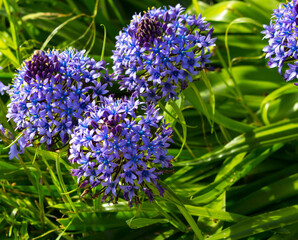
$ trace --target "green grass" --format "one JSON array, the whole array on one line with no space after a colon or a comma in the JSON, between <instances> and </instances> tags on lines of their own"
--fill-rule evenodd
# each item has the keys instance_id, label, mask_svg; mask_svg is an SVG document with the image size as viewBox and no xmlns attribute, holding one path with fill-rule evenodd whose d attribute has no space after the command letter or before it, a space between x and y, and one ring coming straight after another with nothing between
<instances>
[{"instance_id":1,"label":"green grass","mask_svg":"<svg viewBox=\"0 0 298 240\"><path fill-rule=\"evenodd\" d=\"M71 167L64 152L50 152L42 148L28 148L19 160L8 161L9 141L0 141L0 239L191 239L248 239L262 240L295 239L298 234L298 162L298 113L297 109L298 95L297 89L290 83L286 83L275 69L267 69L262 48L267 44L260 33L263 24L269 24L272 10L280 2L275 0L215 1L195 1L185 0L180 2L191 13L201 13L214 28L214 34L217 38L217 46L213 50L212 64L216 70L212 72L207 71L195 77L195 81L187 88L176 102L160 106L167 121L175 125L174 143L169 150L169 154L175 156L174 172L162 175L162 184L167 190L164 197L156 197L156 202L152 203L145 199L138 207L129 208L126 202L120 199L117 205L102 204L99 199L93 199L88 195L80 197L83 192L70 174ZM87 50L97 61L103 58L112 65L111 56L117 34L129 22L132 15L153 6L174 5L179 1L153 0L140 1L124 0L75 1L71 0L57 1L0 0L0 65L3 69L0 73L0 79L6 86L11 82L16 68L37 49L74 47ZM0 95L0 122L17 137L18 133L13 131L13 122L7 122L5 117L9 100L8 95Z\"/></svg>"}]
</instances>

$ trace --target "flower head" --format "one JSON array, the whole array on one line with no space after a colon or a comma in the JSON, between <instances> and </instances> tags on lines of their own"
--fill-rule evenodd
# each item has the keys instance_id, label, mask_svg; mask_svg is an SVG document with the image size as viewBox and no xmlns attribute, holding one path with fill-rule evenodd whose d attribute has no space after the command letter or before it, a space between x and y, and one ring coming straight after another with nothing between
<instances>
[{"instance_id":1,"label":"flower head","mask_svg":"<svg viewBox=\"0 0 298 240\"><path fill-rule=\"evenodd\" d=\"M164 96L166 100L177 98L177 93L187 87L186 77L192 82L191 75L197 74L201 69L205 68L205 64L210 62L209 59L212 54L208 54L211 46L214 46L215 38L211 37L213 30L200 14L197 18L195 15L181 14L184 10L179 3L176 7L153 8L142 15L138 14L134 15L130 24L119 33L116 44L116 49L113 53L114 66L113 68L117 76L120 80L121 88L135 93L139 96L145 97L148 102L155 102Z\"/></svg>"},{"instance_id":2,"label":"flower head","mask_svg":"<svg viewBox=\"0 0 298 240\"><path fill-rule=\"evenodd\" d=\"M85 187L87 185L93 187L101 184L102 187L98 194L103 193L103 202L110 195L109 201L116 202L120 192L122 191L124 199L129 200L130 207L133 202L138 203L138 191L143 191L146 195L153 186L158 188L162 196L163 190L158 183L159 176L162 172L157 168L171 167L172 156L167 155L167 148L171 139L172 129L165 124L154 105L147 105L131 98L116 99L111 96L109 97L103 97L99 105L91 105L84 119L79 121L78 125L71 136L69 160L77 166L72 172ZM138 115L140 111L144 114Z\"/></svg>"},{"instance_id":3,"label":"flower head","mask_svg":"<svg viewBox=\"0 0 298 240\"><path fill-rule=\"evenodd\" d=\"M82 117L83 113L91 102L98 97L108 92L106 89L108 82L104 79L108 79L104 61L97 62L93 59L85 55L85 51L80 51L70 48L63 51L59 51L55 50L46 52L42 51L37 51L33 56L26 60L18 71L14 79L12 86L8 92L12 101L8 106L8 112L7 117L15 122L17 129L22 131L24 146L20 146L22 152L24 147L28 146L35 143L45 143L50 148L54 149L67 143L74 127Z\"/></svg>"},{"instance_id":4,"label":"flower head","mask_svg":"<svg viewBox=\"0 0 298 240\"><path fill-rule=\"evenodd\" d=\"M298 31L297 27L298 21L298 5L296 0L292 1L288 1L284 4L280 4L278 8L273 11L272 18L269 26L264 25L265 30L261 33L265 34L264 39L268 39L269 46L264 47L263 51L266 53L266 58L270 59L268 60L268 66L272 68L277 66L279 73L283 75L286 81L289 81L297 78L298 68L298 37ZM283 68L286 64L286 70L283 70Z\"/></svg>"}]
</instances>

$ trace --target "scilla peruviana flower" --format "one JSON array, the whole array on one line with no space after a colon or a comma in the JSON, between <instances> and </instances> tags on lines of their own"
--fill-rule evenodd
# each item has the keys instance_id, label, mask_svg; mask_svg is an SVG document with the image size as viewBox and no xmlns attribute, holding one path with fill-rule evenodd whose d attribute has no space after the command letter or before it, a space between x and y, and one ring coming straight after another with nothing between
<instances>
[{"instance_id":1,"label":"scilla peruviana flower","mask_svg":"<svg viewBox=\"0 0 298 240\"><path fill-rule=\"evenodd\" d=\"M101 104L90 106L85 118L81 120L71 136L70 145L70 152L69 159L76 167L72 170L72 174L77 177L81 187L94 187L98 186L96 195L103 194L102 201L117 202L119 196L122 191L124 199L129 201L130 206L139 202L138 192L143 192L148 196L149 200L153 200L154 196L151 188L157 188L162 196L164 190L158 182L159 176L163 172L158 168L167 168L171 167L172 156L167 155L167 149L171 140L172 129L162 121L162 117L158 115L158 109L153 105L145 104L133 98L126 98L116 99L112 96L102 98Z\"/></svg>"},{"instance_id":2,"label":"scilla peruviana flower","mask_svg":"<svg viewBox=\"0 0 298 240\"><path fill-rule=\"evenodd\" d=\"M111 75L109 77L104 61L97 62L93 59L88 57L84 51L78 51L72 48L69 48L63 51L56 50L42 51L38 51L31 57L24 62L16 74L10 89L8 92L12 101L8 106L8 111L7 118L13 120L16 125L16 130L22 131L22 136L19 140L19 151L14 143L14 154L10 154L10 158L17 157L19 153L23 153L25 147L36 144L45 143L49 149L56 149L66 144L72 131L73 127L77 125L87 107L94 99L107 93L106 87L110 82Z\"/></svg>"},{"instance_id":3,"label":"scilla peruviana flower","mask_svg":"<svg viewBox=\"0 0 298 240\"><path fill-rule=\"evenodd\" d=\"M114 64L113 69L121 85L120 89L125 89L145 98L147 102L155 102L165 96L165 101L178 98L177 93L181 91L187 87L188 83L186 79L191 82L192 76L198 74L200 70L206 68L206 64L210 63L209 59L211 55L210 51L210 47L215 45L214 43L216 39L212 37L213 30L201 15L197 16L183 13L184 9L179 3L176 7L153 8L142 15L141 13L134 15L129 25L121 31L117 37L116 48L112 57Z\"/></svg>"}]
</instances>

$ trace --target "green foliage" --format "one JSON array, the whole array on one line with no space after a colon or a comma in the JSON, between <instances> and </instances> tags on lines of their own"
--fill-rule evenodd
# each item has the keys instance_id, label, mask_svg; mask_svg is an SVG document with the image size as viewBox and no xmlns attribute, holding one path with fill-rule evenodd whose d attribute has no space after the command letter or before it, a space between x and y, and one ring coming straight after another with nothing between
<instances>
[{"instance_id":1,"label":"green foliage","mask_svg":"<svg viewBox=\"0 0 298 240\"><path fill-rule=\"evenodd\" d=\"M217 40L211 61L216 71L205 71L194 77L195 81L186 89L177 101L160 106L166 119L175 128L174 143L168 153L175 157L174 170L162 176L162 183L166 190L164 198L156 197L156 202L151 203L145 198L140 206L129 208L126 202L121 200L117 205L102 204L98 199L91 199L92 195L79 189L75 179L69 174L71 167L66 158L66 151L50 152L40 148L29 148L19 160L8 160L8 141L0 142L0 239L189 239L248 239L296 239L298 232L298 200L298 150L298 95L297 88L291 83L286 83L275 69L267 69L262 48L267 44L260 33L263 24L269 24L272 10L280 1L273 0L211 1L182 0L181 4L191 13L202 14L214 27ZM129 22L132 15L153 6L175 5L178 1L154 0L137 1L129 0L86 0L78 1L68 0L58 1L0 0L0 66L4 69L0 74L0 81L7 85L11 82L16 68L37 49L58 48L73 46L79 49L85 48L97 60L103 58L112 65L110 57L114 48L115 36ZM5 119L9 98L5 95L0 95L0 121L17 139L18 133L13 132L13 124Z\"/></svg>"}]
</instances>

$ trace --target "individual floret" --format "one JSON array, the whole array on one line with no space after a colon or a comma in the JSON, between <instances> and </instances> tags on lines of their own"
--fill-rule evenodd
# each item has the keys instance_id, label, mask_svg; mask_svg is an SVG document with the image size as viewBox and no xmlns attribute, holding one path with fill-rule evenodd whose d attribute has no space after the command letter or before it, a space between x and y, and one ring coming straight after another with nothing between
<instances>
[{"instance_id":1,"label":"individual floret","mask_svg":"<svg viewBox=\"0 0 298 240\"><path fill-rule=\"evenodd\" d=\"M5 86L0 80L0 94L3 95L4 95L4 94L9 88L9 86Z\"/></svg>"}]
</instances>

